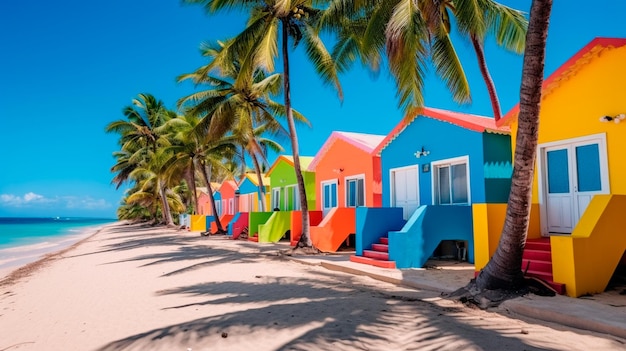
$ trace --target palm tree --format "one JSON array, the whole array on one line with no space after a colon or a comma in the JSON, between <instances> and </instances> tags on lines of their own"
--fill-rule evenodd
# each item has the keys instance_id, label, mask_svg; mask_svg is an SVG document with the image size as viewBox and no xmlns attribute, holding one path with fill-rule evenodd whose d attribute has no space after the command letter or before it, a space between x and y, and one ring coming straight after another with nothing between
<instances>
[{"instance_id":1,"label":"palm tree","mask_svg":"<svg viewBox=\"0 0 626 351\"><path fill-rule=\"evenodd\" d=\"M250 15L247 27L243 32L236 36L226 52L225 57L233 58L237 57L242 58L242 71L252 72L257 66L268 72L274 72L274 61L278 54L278 44L281 48L283 67L283 84L284 106L286 113L289 133L294 161L294 166L301 203L303 232L297 247L313 248L310 236L310 223L307 199L301 167L298 141L293 111L291 105L289 50L289 39L293 39L293 47L297 46L300 42L304 43L306 52L315 69L328 84L334 85L341 97L342 95L336 69L331 56L324 46L314 25L321 11L313 6L319 1L305 0L297 0L291 1L275 0L185 0L186 3L202 4L208 12L213 13L221 10L236 9L249 11Z\"/></svg>"},{"instance_id":2,"label":"palm tree","mask_svg":"<svg viewBox=\"0 0 626 351\"><path fill-rule=\"evenodd\" d=\"M143 93L138 95L138 98L132 100L132 105L127 106L123 109L123 113L127 120L117 120L108 124L105 128L106 133L116 133L120 135L119 143L122 149L114 154L117 159L117 164L110 170L117 174L112 182L118 187L127 181L130 173L138 164L146 160L147 155L156 153L157 148L161 145L167 145L167 139L158 134L156 129L163 125L174 116L166 110L162 102L151 95Z\"/></svg>"},{"instance_id":3,"label":"palm tree","mask_svg":"<svg viewBox=\"0 0 626 351\"><path fill-rule=\"evenodd\" d=\"M260 161L267 164L266 151L267 147L277 151L282 151L282 147L274 141L262 135L267 134L274 136L288 135L287 131L280 124L276 117L284 114L284 106L272 100L271 96L280 93L282 80L279 74L266 75L263 71L257 69L252 72L243 70L238 59L224 61L225 50L233 41L229 41L225 43L219 42L215 46L203 45L202 50L202 55L211 58L211 62L192 73L180 76L178 81L191 80L198 85L208 85L211 89L195 93L179 100L179 106L186 108L189 113L205 116L201 122L210 135L218 137L230 132L242 146L242 152L249 155L253 163L259 184L260 198L264 198L262 193L264 188L260 167ZM305 118L296 111L295 116L298 121L306 122ZM212 71L217 71L222 77L211 76ZM265 212L265 204L263 200L261 210ZM241 165L245 164L243 155Z\"/></svg>"},{"instance_id":4,"label":"palm tree","mask_svg":"<svg viewBox=\"0 0 626 351\"><path fill-rule=\"evenodd\" d=\"M540 102L541 100L547 32L549 19L553 0L533 0L530 12L530 21L526 41L526 46L523 63L523 72L520 93L520 106L512 182L504 225L499 243L495 253L488 263L481 271L476 280L477 287L481 289L514 288L519 286L523 283L522 270L522 255L526 240L530 215L532 188L538 139Z\"/></svg>"},{"instance_id":5,"label":"palm tree","mask_svg":"<svg viewBox=\"0 0 626 351\"><path fill-rule=\"evenodd\" d=\"M493 33L498 44L517 53L523 51L526 21L522 13L490 0L467 1L433 0L404 1L396 0L332 0L319 25L338 31L339 39L333 55L343 71L359 56L363 62L378 70L385 52L389 62L389 68L395 79L399 97L399 105L410 115L423 105L424 76L429 60L433 64L436 74L441 77L452 93L455 102L464 103L471 101L470 90L464 71L450 38L452 15L456 20L459 31L471 40L477 56L480 70L487 87L496 119L500 119L501 113L495 88L487 67L482 44L487 34Z\"/></svg>"},{"instance_id":6,"label":"palm tree","mask_svg":"<svg viewBox=\"0 0 626 351\"><path fill-rule=\"evenodd\" d=\"M170 190L170 185L179 183L180 177L173 178L171 172L167 172L172 160L172 155L166 148L160 148L149 160L134 168L129 177L134 180L140 187L140 191L130 194L127 200L130 203L137 202L141 203L152 202L157 209L160 201L160 207L163 223L169 226L174 226L171 210L171 204L174 203L178 213L181 211L182 203L177 195Z\"/></svg>"},{"instance_id":7,"label":"palm tree","mask_svg":"<svg viewBox=\"0 0 626 351\"><path fill-rule=\"evenodd\" d=\"M169 140L159 133L159 128L176 115L167 110L162 102L149 94L139 94L137 99L133 99L132 104L122 110L127 119L115 121L106 126L105 131L109 133L114 132L120 134L120 140L121 150L113 154L118 160L110 171L117 173L112 182L118 187L130 180L138 181L137 174L133 175L138 169L145 170L151 170L158 174L164 171L159 165L162 157L159 153L161 147L169 145ZM166 195L166 188L159 189L164 221L168 226L173 224ZM161 181L160 186L165 186ZM156 214L156 210L151 213Z\"/></svg>"}]
</instances>

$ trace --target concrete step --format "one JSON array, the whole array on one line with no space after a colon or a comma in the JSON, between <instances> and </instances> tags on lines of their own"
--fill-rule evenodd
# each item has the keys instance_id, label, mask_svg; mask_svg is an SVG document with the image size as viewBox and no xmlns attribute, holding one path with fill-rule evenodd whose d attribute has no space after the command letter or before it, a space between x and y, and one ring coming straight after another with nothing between
<instances>
[{"instance_id":1,"label":"concrete step","mask_svg":"<svg viewBox=\"0 0 626 351\"><path fill-rule=\"evenodd\" d=\"M379 243L383 244L388 245L388 237L382 237L379 239Z\"/></svg>"},{"instance_id":2,"label":"concrete step","mask_svg":"<svg viewBox=\"0 0 626 351\"><path fill-rule=\"evenodd\" d=\"M523 252L523 259L529 260L550 261L551 261L551 251L541 250L525 249Z\"/></svg>"},{"instance_id":3,"label":"concrete step","mask_svg":"<svg viewBox=\"0 0 626 351\"><path fill-rule=\"evenodd\" d=\"M543 238L541 239L531 239L526 241L525 249L530 250L535 250L550 251L550 242L549 238Z\"/></svg>"},{"instance_id":4,"label":"concrete step","mask_svg":"<svg viewBox=\"0 0 626 351\"><path fill-rule=\"evenodd\" d=\"M350 255L350 261L353 262L357 263L366 264L382 268L396 268L395 263L395 261L381 260L371 258L367 257L359 256L352 255L351 257Z\"/></svg>"},{"instance_id":5,"label":"concrete step","mask_svg":"<svg viewBox=\"0 0 626 351\"><path fill-rule=\"evenodd\" d=\"M385 244L372 244L372 250L375 251L384 252L388 252L388 248L389 246Z\"/></svg>"},{"instance_id":6,"label":"concrete step","mask_svg":"<svg viewBox=\"0 0 626 351\"><path fill-rule=\"evenodd\" d=\"M363 256L380 260L384 260L388 261L389 259L389 254L386 252L382 252L371 250L363 250Z\"/></svg>"},{"instance_id":7,"label":"concrete step","mask_svg":"<svg viewBox=\"0 0 626 351\"><path fill-rule=\"evenodd\" d=\"M522 262L522 271L526 271L527 269L530 271L538 271L547 273L551 275L552 275L552 261L532 260L523 259Z\"/></svg>"}]
</instances>

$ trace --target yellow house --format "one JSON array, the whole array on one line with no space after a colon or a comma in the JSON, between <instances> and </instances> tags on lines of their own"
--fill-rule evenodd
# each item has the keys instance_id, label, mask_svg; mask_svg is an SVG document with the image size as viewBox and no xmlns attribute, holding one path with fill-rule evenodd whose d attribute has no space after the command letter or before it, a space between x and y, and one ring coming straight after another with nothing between
<instances>
[{"instance_id":1,"label":"yellow house","mask_svg":"<svg viewBox=\"0 0 626 351\"><path fill-rule=\"evenodd\" d=\"M554 282L565 284L566 295L575 297L604 291L618 264L624 263L626 244L626 38L596 38L578 52L543 82L537 160L534 182L529 239L548 237L551 245L552 273ZM499 121L499 125L510 125L514 147L517 129L518 104ZM489 242L496 242L501 232L490 229ZM491 257L496 248L492 245L487 252L479 253L485 257Z\"/></svg>"}]
</instances>

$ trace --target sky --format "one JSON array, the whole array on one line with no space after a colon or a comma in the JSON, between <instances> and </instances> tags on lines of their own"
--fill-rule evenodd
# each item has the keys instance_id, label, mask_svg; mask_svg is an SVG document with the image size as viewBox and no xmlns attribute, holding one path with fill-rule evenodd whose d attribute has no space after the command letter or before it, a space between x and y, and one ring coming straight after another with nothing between
<instances>
[{"instance_id":1,"label":"sky","mask_svg":"<svg viewBox=\"0 0 626 351\"><path fill-rule=\"evenodd\" d=\"M178 0L114 0L98 2L80 0L20 1L0 1L0 217L67 216L114 218L125 188L116 189L111 183L114 151L119 150L117 135L104 133L105 125L123 118L122 109L141 93L152 94L174 110L178 99L197 90L192 84L175 82L178 75L191 72L207 62L199 54L200 43L230 38L245 28L245 15L234 13L207 15L200 6L184 5ZM301 156L314 156L333 130L387 135L402 118L404 114L398 107L394 83L385 70L375 74L358 65L340 77L344 95L342 102L333 89L321 83L300 48L291 54L292 105L310 120L312 126L299 125L298 136ZM596 0L591 3L581 0L555 0L549 27L545 71L546 77L595 37L626 37L626 1ZM424 94L427 106L492 117L491 106L469 42L455 35L453 39L472 88L472 104L457 105L439 79L432 73L428 74ZM505 114L518 102L523 57L498 48L492 38L487 38L485 47L487 62ZM528 12L531 0L507 0L500 3ZM290 155L289 139L278 140Z\"/></svg>"}]
</instances>

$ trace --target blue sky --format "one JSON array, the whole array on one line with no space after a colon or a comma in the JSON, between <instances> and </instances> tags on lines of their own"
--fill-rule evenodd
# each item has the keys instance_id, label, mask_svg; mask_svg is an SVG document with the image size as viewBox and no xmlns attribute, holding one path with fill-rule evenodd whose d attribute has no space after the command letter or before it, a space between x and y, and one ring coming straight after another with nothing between
<instances>
[{"instance_id":1,"label":"blue sky","mask_svg":"<svg viewBox=\"0 0 626 351\"><path fill-rule=\"evenodd\" d=\"M175 77L194 70L205 62L199 54L198 48L201 42L228 38L243 29L245 18L235 13L208 17L200 7L181 5L178 0L114 0L103 2L68 0L44 1L0 1L0 119L2 123L0 142L0 216L80 216L113 218L123 192L110 184L113 175L108 170L115 163L111 153L118 149L117 136L104 133L104 127L112 121L123 118L121 111L139 93L152 93L172 109L179 98L193 92L193 85L175 83ZM303 57L299 49L292 56L292 105L311 120L312 127L298 127L302 156L313 156L333 130L386 134L403 118L395 96L395 86L384 70L377 77L358 66L341 77L345 97L341 103L332 89L322 84ZM626 37L624 18L626 1L596 0L591 4L584 0L554 1L548 41L546 75L552 72L594 37ZM433 75L427 80L425 95L428 106L491 116L491 107L468 41L455 37L455 42L471 84L473 104L461 106L455 104L439 80ZM486 47L488 63L505 113L518 102L522 56L499 50L489 38ZM509 1L503 3L525 11L530 9L530 0ZM290 148L286 138L281 144Z\"/></svg>"}]
</instances>

